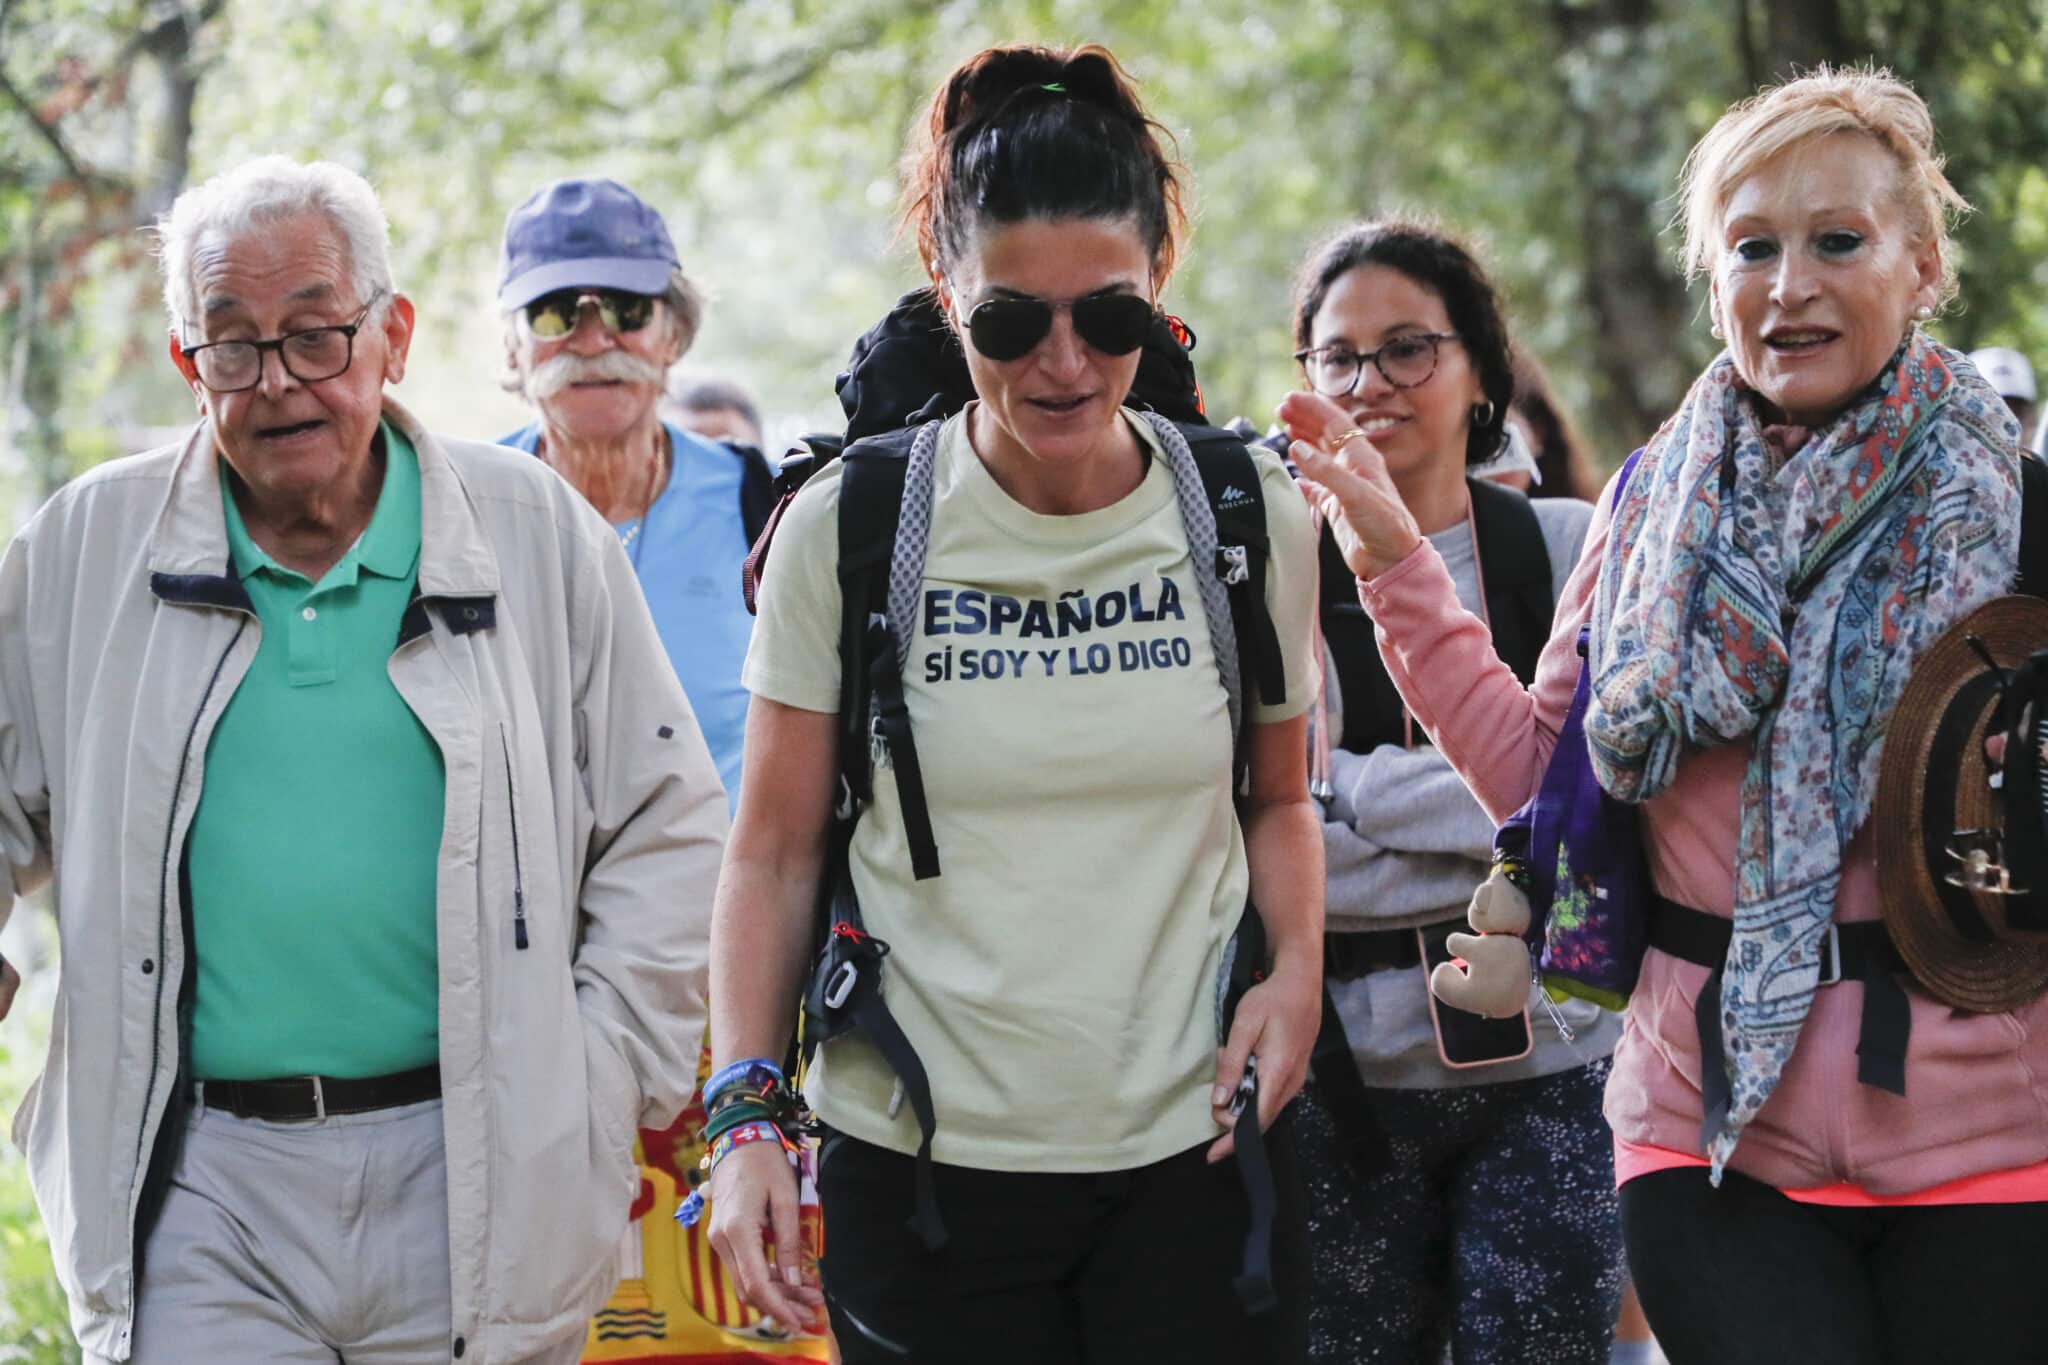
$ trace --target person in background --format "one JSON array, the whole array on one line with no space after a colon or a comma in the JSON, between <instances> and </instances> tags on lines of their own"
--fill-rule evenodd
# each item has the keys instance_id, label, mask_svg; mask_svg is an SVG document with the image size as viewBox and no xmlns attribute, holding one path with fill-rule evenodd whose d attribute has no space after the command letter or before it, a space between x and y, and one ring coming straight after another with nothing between
<instances>
[{"instance_id":1,"label":"person in background","mask_svg":"<svg viewBox=\"0 0 2048 1365\"><path fill-rule=\"evenodd\" d=\"M1522 807L1543 775L1587 655L1586 761L1606 793L1637 806L1650 882L1649 942L1606 1094L1628 1263L1659 1345L1674 1365L2040 1361L2048 1320L2038 1272L2048 1253L2048 995L2003 1012L1950 1009L1910 976L1883 926L1871 810L1889 722L1913 664L1946 629L2014 583L2020 539L2020 456L2011 412L1966 360L1921 329L1954 294L1952 222L1967 206L1942 172L1930 112L1911 88L1884 71L1821 69L1734 105L1690 153L1680 190L1688 267L1708 277L1714 333L1727 341L1617 491L1600 502L1531 688L1499 662L1483 624L1460 608L1455 579L1404 503L1377 442L1331 400L1297 393L1281 405L1297 461L1337 534L1395 685L1429 735L1496 819Z\"/></svg>"},{"instance_id":2,"label":"person in background","mask_svg":"<svg viewBox=\"0 0 2048 1365\"><path fill-rule=\"evenodd\" d=\"M390 274L385 215L368 183L344 167L265 156L185 191L158 225L171 359L202 418L180 443L94 468L51 496L0 558L0 917L40 882L51 881L64 952L48 1063L14 1123L89 1361L568 1362L578 1357L588 1316L609 1290L632 1179L631 1129L670 1122L689 1094L703 1016L708 908L727 816L715 772L617 540L573 488L541 464L429 432L385 392L405 376L416 316Z\"/></svg>"},{"instance_id":3,"label":"person in background","mask_svg":"<svg viewBox=\"0 0 2048 1365\"><path fill-rule=\"evenodd\" d=\"M701 321L702 297L683 270L662 217L628 188L610 179L565 179L541 188L507 218L497 294L504 357L503 383L534 406L537 421L502 438L499 443L536 454L577 488L618 532L732 803L736 801L748 697L739 677L753 625L738 587L739 570L772 500L772 475L756 447L743 449L694 436L658 415L664 377L693 341Z\"/></svg>"},{"instance_id":4,"label":"person in background","mask_svg":"<svg viewBox=\"0 0 2048 1365\"><path fill-rule=\"evenodd\" d=\"M2006 402L2020 426L2022 446L2032 451L2030 441L2035 432L2038 407L2038 395L2034 369L2024 355L2014 349L2003 347L1988 347L1970 353L1969 358L1981 375Z\"/></svg>"},{"instance_id":5,"label":"person in background","mask_svg":"<svg viewBox=\"0 0 2048 1365\"><path fill-rule=\"evenodd\" d=\"M741 385L727 380L686 376L678 372L671 375L664 410L666 418L690 433L712 440L762 451L766 449L763 423L757 403Z\"/></svg>"},{"instance_id":6,"label":"person in background","mask_svg":"<svg viewBox=\"0 0 2048 1365\"><path fill-rule=\"evenodd\" d=\"M1532 498L1568 498L1590 503L1597 498L1602 478L1566 410L1558 403L1546 369L1530 352L1517 348L1514 361L1514 396L1509 407L1509 422L1524 438L1536 463L1537 473L1533 486L1527 489Z\"/></svg>"},{"instance_id":7,"label":"person in background","mask_svg":"<svg viewBox=\"0 0 2048 1365\"><path fill-rule=\"evenodd\" d=\"M1327 870L1326 1013L1314 1076L1299 1104L1301 1151L1310 1190L1312 1358L1328 1365L1434 1365L1448 1346L1462 1365L1597 1365L1606 1360L1621 1282L1610 1138L1599 1105L1622 1019L1580 1000L1504 1031L1430 1000L1424 942L1463 926L1467 902L1488 873L1495 825L1411 718L1388 679L1331 529L1322 535L1329 795L1322 814ZM1294 329L1305 386L1332 402L1381 450L1403 502L1451 570L1461 605L1485 618L1497 651L1530 673L1594 509L1572 498L1540 500L1481 480L1506 443L1507 403L1514 384L1508 330L1493 286L1471 252L1440 229L1415 222L1374 221L1339 232L1309 255L1296 286Z\"/></svg>"},{"instance_id":8,"label":"person in background","mask_svg":"<svg viewBox=\"0 0 2048 1365\"><path fill-rule=\"evenodd\" d=\"M658 414L665 376L692 344L701 322L702 296L683 270L662 216L629 189L610 179L555 181L532 194L507 218L498 285L505 383L535 406L537 420L500 443L535 454L566 477L612 526L648 603L667 656L700 721L729 803L738 799L742 742L750 698L739 677L754 623L740 592L740 569L770 505L770 474L758 450L696 436ZM638 1134L639 1187L619 1252L620 1286L590 1326L588 1359L601 1361L783 1358L824 1359L824 1344L814 1339L791 1341L790 1327L767 1320L738 1299L701 1230L678 1228L672 1214L700 1178L701 1093L673 1123ZM698 1048L699 1087L708 1053Z\"/></svg>"}]
</instances>

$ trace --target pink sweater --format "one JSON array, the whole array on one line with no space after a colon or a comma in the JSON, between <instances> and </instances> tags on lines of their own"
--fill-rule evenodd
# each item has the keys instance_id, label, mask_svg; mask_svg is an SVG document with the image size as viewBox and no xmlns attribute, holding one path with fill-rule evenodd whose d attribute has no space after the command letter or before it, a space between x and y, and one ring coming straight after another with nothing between
<instances>
[{"instance_id":1,"label":"pink sweater","mask_svg":"<svg viewBox=\"0 0 2048 1365\"><path fill-rule=\"evenodd\" d=\"M1912 1023L1903 1098L1856 1083L1862 984L1851 981L1822 988L1778 1088L1746 1131L1730 1165L1747 1175L1788 1190L1849 1182L1878 1197L1906 1194L1982 1173L2009 1171L2048 1162L2048 996L2008 1014L1971 1015L1949 1009L1906 980ZM1459 607L1445 566L1426 540L1402 562L1359 588L1390 674L1418 720L1496 822L1522 806L1539 781L1578 679L1577 632L1587 622L1609 527L1611 493L1602 497L1577 566L1565 587L1532 689L1525 689L1496 656L1486 626ZM1606 1094L1605 1115L1621 1143L1698 1152L1700 1059L1693 1008L1709 969L1650 950L1633 997ZM1745 743L1733 743L1686 754L1669 789L1643 806L1643 828L1652 880L1664 897L1719 916L1731 916ZM1842 923L1880 918L1871 830L1864 828L1848 848L1835 915Z\"/></svg>"}]
</instances>

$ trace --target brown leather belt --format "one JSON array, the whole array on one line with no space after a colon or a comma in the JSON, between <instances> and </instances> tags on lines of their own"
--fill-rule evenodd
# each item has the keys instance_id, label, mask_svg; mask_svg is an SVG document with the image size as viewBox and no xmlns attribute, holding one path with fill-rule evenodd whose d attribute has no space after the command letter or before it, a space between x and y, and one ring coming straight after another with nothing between
<instances>
[{"instance_id":1,"label":"brown leather belt","mask_svg":"<svg viewBox=\"0 0 2048 1365\"><path fill-rule=\"evenodd\" d=\"M442 1095L438 1063L411 1070L377 1077L350 1079L304 1076L252 1081L207 1081L200 1083L200 1104L242 1117L273 1121L321 1120L329 1116L373 1111L436 1100Z\"/></svg>"}]
</instances>

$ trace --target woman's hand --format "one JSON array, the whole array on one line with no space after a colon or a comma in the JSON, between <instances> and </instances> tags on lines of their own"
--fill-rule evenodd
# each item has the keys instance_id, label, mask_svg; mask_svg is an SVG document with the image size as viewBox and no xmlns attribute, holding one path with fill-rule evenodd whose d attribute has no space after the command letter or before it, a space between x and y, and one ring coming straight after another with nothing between
<instances>
[{"instance_id":1,"label":"woman's hand","mask_svg":"<svg viewBox=\"0 0 2048 1365\"><path fill-rule=\"evenodd\" d=\"M797 1174L784 1150L774 1142L755 1142L733 1149L718 1164L711 1180L709 1234L713 1249L732 1276L737 1293L751 1306L792 1330L819 1330L822 1326L823 1292L805 1276L800 1225L800 1194ZM775 1249L775 1264L770 1266L764 1248L771 1243Z\"/></svg>"},{"instance_id":2,"label":"woman's hand","mask_svg":"<svg viewBox=\"0 0 2048 1365\"><path fill-rule=\"evenodd\" d=\"M1234 1150L1230 1104L1250 1056L1258 1057L1259 1123L1263 1132L1302 1087L1321 1022L1322 978L1318 962L1315 970L1277 965L1269 978L1247 991L1239 1002L1225 1046L1219 1051L1212 1107L1217 1123L1227 1131L1210 1148L1206 1157L1212 1164L1226 1159Z\"/></svg>"},{"instance_id":3,"label":"woman's hand","mask_svg":"<svg viewBox=\"0 0 2048 1365\"><path fill-rule=\"evenodd\" d=\"M1278 416L1293 442L1291 453L1303 475L1303 487L1332 528L1346 564L1359 579L1373 579L1406 557L1420 543L1420 531L1386 470L1384 459L1364 435L1353 436L1334 447L1332 443L1357 425L1333 400L1302 390L1288 395L1279 406Z\"/></svg>"}]
</instances>

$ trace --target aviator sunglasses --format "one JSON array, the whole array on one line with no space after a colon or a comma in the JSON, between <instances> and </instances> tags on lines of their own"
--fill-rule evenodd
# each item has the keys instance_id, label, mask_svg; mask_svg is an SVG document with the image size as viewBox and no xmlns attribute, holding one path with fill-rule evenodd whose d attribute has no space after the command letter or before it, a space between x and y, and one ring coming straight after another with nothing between
<instances>
[{"instance_id":1,"label":"aviator sunglasses","mask_svg":"<svg viewBox=\"0 0 2048 1365\"><path fill-rule=\"evenodd\" d=\"M967 329L976 350L992 361L1013 361L1026 355L1050 333L1056 308L1069 310L1076 333L1092 348L1106 355L1123 356L1141 348L1157 311L1150 302L1134 293L1096 294L1064 304L1031 297L997 297L977 305L968 316Z\"/></svg>"},{"instance_id":2,"label":"aviator sunglasses","mask_svg":"<svg viewBox=\"0 0 2048 1365\"><path fill-rule=\"evenodd\" d=\"M594 302L601 325L614 333L638 331L651 321L656 297L610 288L578 288L570 287L544 294L525 305L524 310L531 332L538 338L546 340L566 336L575 329L582 301L587 298Z\"/></svg>"}]
</instances>

